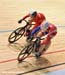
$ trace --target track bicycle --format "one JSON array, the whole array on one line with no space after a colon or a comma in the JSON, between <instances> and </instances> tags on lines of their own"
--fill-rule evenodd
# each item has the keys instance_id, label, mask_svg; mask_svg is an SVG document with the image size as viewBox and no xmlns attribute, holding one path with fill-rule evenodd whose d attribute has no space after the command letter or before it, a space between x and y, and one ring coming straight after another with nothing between
<instances>
[{"instance_id":1,"label":"track bicycle","mask_svg":"<svg viewBox=\"0 0 65 75\"><path fill-rule=\"evenodd\" d=\"M24 47L19 54L17 58L18 61L21 62L29 56L33 51L38 52L40 48L40 44L41 40L45 39L43 38L38 39L40 38L36 38L35 41L31 41L31 43ZM45 49L46 45L41 51L41 54L44 50L45 52Z\"/></svg>"},{"instance_id":2,"label":"track bicycle","mask_svg":"<svg viewBox=\"0 0 65 75\"><path fill-rule=\"evenodd\" d=\"M16 29L9 35L8 40L9 43L13 43L20 39L24 34L26 30L27 27L30 26L29 28L33 25L35 24L29 24L29 22L25 20L22 20L26 22L26 25L24 27L20 27Z\"/></svg>"}]
</instances>

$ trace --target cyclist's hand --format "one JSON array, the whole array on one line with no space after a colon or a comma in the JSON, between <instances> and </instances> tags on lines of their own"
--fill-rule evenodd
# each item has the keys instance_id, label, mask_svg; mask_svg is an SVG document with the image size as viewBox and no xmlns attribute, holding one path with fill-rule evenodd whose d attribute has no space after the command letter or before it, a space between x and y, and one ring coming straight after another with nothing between
<instances>
[{"instance_id":1,"label":"cyclist's hand","mask_svg":"<svg viewBox=\"0 0 65 75\"><path fill-rule=\"evenodd\" d=\"M22 19L17 22L19 23L23 22L22 21Z\"/></svg>"},{"instance_id":2,"label":"cyclist's hand","mask_svg":"<svg viewBox=\"0 0 65 75\"><path fill-rule=\"evenodd\" d=\"M28 23L27 21L27 25L30 25L29 21Z\"/></svg>"}]
</instances>

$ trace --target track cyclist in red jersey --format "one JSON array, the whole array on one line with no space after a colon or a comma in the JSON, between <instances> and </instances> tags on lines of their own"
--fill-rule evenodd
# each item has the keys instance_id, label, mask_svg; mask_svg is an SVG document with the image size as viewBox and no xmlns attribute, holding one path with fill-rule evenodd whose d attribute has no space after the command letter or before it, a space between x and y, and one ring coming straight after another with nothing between
<instances>
[{"instance_id":1,"label":"track cyclist in red jersey","mask_svg":"<svg viewBox=\"0 0 65 75\"><path fill-rule=\"evenodd\" d=\"M28 20L29 24L33 22L35 23L31 30L29 32L29 29L27 29L28 34L30 32L31 32L36 28L44 21L47 19L45 18L44 14L41 13L36 11L37 10L33 10L31 11L21 19L17 22L20 23L24 20L28 18L30 18Z\"/></svg>"}]
</instances>

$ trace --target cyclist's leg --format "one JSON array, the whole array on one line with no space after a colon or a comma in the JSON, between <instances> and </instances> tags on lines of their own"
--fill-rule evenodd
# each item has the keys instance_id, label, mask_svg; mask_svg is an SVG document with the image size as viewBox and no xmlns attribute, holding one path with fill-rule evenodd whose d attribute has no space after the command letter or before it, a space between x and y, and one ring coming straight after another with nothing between
<instances>
[{"instance_id":1,"label":"cyclist's leg","mask_svg":"<svg viewBox=\"0 0 65 75\"><path fill-rule=\"evenodd\" d=\"M35 36L33 35L35 34L40 30L40 26L38 26L38 27L34 29L31 33L31 36Z\"/></svg>"},{"instance_id":2,"label":"cyclist's leg","mask_svg":"<svg viewBox=\"0 0 65 75\"><path fill-rule=\"evenodd\" d=\"M38 31L39 33L40 27L39 25L38 27L33 30L30 34L27 39L28 39L32 40L34 36L34 33L35 35Z\"/></svg>"},{"instance_id":3,"label":"cyclist's leg","mask_svg":"<svg viewBox=\"0 0 65 75\"><path fill-rule=\"evenodd\" d=\"M31 32L35 29L41 25L36 24L32 27Z\"/></svg>"},{"instance_id":4,"label":"cyclist's leg","mask_svg":"<svg viewBox=\"0 0 65 75\"><path fill-rule=\"evenodd\" d=\"M42 32L40 31L37 35L37 41L36 45L35 54L36 58L39 58L41 56L41 52L39 51L41 42L40 38L42 37Z\"/></svg>"}]
</instances>

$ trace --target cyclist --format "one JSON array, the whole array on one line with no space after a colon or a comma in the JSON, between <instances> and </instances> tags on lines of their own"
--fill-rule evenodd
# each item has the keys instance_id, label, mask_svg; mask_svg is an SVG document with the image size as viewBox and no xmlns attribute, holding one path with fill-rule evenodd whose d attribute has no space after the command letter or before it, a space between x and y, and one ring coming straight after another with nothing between
<instances>
[{"instance_id":1,"label":"cyclist","mask_svg":"<svg viewBox=\"0 0 65 75\"><path fill-rule=\"evenodd\" d=\"M28 33L31 32L36 28L44 21L47 19L45 18L44 14L40 13L35 10L33 10L28 13L28 14L18 21L18 23L20 23L24 20L28 18L30 18L28 20L29 24L33 22L35 22L35 24L30 31L28 28L27 31Z\"/></svg>"},{"instance_id":2,"label":"cyclist","mask_svg":"<svg viewBox=\"0 0 65 75\"><path fill-rule=\"evenodd\" d=\"M46 21L42 22L43 23L33 30L31 33L29 37L29 39L32 39L33 37L36 37L40 39L41 37L46 35L45 39L41 43L38 43L38 47L42 45L44 46L47 46L51 42L51 39L57 34L57 29L55 25ZM41 53L39 53L39 51L36 52L35 55L36 55L36 57L40 57ZM44 49L44 53L46 51L46 49ZM37 33L36 36L35 33ZM38 33L37 32L38 32Z\"/></svg>"}]
</instances>

